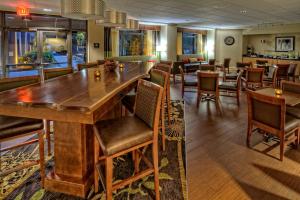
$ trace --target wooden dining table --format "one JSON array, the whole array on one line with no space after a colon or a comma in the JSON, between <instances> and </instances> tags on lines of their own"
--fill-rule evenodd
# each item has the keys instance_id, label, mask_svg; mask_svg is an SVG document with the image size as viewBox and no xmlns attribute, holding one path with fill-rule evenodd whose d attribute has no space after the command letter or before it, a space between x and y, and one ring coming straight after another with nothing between
<instances>
[{"instance_id":1,"label":"wooden dining table","mask_svg":"<svg viewBox=\"0 0 300 200\"><path fill-rule=\"evenodd\" d=\"M93 156L93 130L92 125L96 122L103 119L116 117L121 115L121 100L130 90L136 86L138 79L146 77L153 63L125 63L125 67L116 69L112 72L106 71L103 66L87 69L68 75L56 78L40 83L31 85L0 93L0 115L23 117L51 120L54 121L54 164L53 169L45 178L44 186L46 190L78 196L84 198L92 186L94 165ZM95 70L100 70L101 76L96 78L95 74Z\"/></svg>"},{"instance_id":2,"label":"wooden dining table","mask_svg":"<svg viewBox=\"0 0 300 200\"><path fill-rule=\"evenodd\" d=\"M254 91L257 92L257 93L269 96L279 97L283 97L285 100L286 105L291 106L297 106L295 105L300 104L300 94L291 92L283 91L282 95L279 96L275 94L275 89L273 88L264 88L262 89Z\"/></svg>"}]
</instances>

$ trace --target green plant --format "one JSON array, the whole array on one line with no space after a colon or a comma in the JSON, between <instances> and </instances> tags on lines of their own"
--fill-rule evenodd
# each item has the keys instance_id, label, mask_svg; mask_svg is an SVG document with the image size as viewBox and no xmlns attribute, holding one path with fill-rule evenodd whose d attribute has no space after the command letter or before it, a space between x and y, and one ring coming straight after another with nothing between
<instances>
[{"instance_id":1,"label":"green plant","mask_svg":"<svg viewBox=\"0 0 300 200\"><path fill-rule=\"evenodd\" d=\"M85 40L85 33L81 32L78 32L76 35L77 45L80 46L82 45Z\"/></svg>"}]
</instances>

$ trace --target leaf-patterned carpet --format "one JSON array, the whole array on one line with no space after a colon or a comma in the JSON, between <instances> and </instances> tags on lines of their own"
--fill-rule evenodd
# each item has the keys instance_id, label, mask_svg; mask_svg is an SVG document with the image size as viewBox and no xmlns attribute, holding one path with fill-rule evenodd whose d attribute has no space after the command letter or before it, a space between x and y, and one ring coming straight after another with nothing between
<instances>
[{"instance_id":1,"label":"leaf-patterned carpet","mask_svg":"<svg viewBox=\"0 0 300 200\"><path fill-rule=\"evenodd\" d=\"M159 175L161 191L161 199L186 200L187 196L185 172L185 146L184 123L184 116L183 101L172 101L172 121L170 125L166 130L167 135L166 152L160 151L159 155L160 163L160 173ZM48 191L45 190L40 187L39 165L33 167L16 172L0 178L0 199L32 200L47 199L53 199L74 200L81 199L76 197ZM139 200L154 199L154 189L153 174L115 192L114 193L114 200L125 200L130 199ZM16 150L6 152L4 155L1 155L1 169L14 166L24 160L36 158L38 155L38 150L36 145L30 145L29 147L16 149ZM131 154L129 154L114 160L114 165L116 165L114 173L114 181L118 181L133 175L134 171L134 167L131 158ZM92 189L88 195L88 199L97 200L97 199L104 200L105 196L102 188L99 193L95 194ZM53 165L53 159L49 158L48 159L46 171L49 171ZM148 148L145 153L148 158L151 158L151 148ZM141 169L146 166L141 163Z\"/></svg>"}]
</instances>

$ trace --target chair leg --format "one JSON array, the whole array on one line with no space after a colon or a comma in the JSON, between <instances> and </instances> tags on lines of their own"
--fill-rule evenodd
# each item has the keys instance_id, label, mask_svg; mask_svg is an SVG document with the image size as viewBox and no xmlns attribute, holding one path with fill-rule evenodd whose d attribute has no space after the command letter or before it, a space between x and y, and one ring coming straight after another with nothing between
<instances>
[{"instance_id":1,"label":"chair leg","mask_svg":"<svg viewBox=\"0 0 300 200\"><path fill-rule=\"evenodd\" d=\"M170 100L171 102L170 97L170 84L168 88L167 99L167 105L168 119L168 125L170 125L171 121L171 107Z\"/></svg>"},{"instance_id":2,"label":"chair leg","mask_svg":"<svg viewBox=\"0 0 300 200\"><path fill-rule=\"evenodd\" d=\"M240 91L238 89L236 95L237 99L237 103L239 107L240 104Z\"/></svg>"},{"instance_id":3,"label":"chair leg","mask_svg":"<svg viewBox=\"0 0 300 200\"><path fill-rule=\"evenodd\" d=\"M100 149L100 147L96 136L94 134L94 189L95 193L98 193L99 189L99 175L97 169L97 165L99 161Z\"/></svg>"},{"instance_id":4,"label":"chair leg","mask_svg":"<svg viewBox=\"0 0 300 200\"><path fill-rule=\"evenodd\" d=\"M197 103L197 108L199 108L199 106L201 99L201 93L199 92L197 92L197 101L196 105Z\"/></svg>"},{"instance_id":5,"label":"chair leg","mask_svg":"<svg viewBox=\"0 0 300 200\"><path fill-rule=\"evenodd\" d=\"M280 160L283 161L284 147L284 137L282 133L282 136L280 138Z\"/></svg>"},{"instance_id":6,"label":"chair leg","mask_svg":"<svg viewBox=\"0 0 300 200\"><path fill-rule=\"evenodd\" d=\"M135 156L134 164L135 172L135 173L139 173L139 152L138 154L137 150L133 151L133 152Z\"/></svg>"},{"instance_id":7,"label":"chair leg","mask_svg":"<svg viewBox=\"0 0 300 200\"><path fill-rule=\"evenodd\" d=\"M154 174L155 190L155 196L156 198L154 199L158 200L160 199L159 184L159 174L158 157L158 145L157 141L155 142L154 142L152 146L153 154L153 158Z\"/></svg>"},{"instance_id":8,"label":"chair leg","mask_svg":"<svg viewBox=\"0 0 300 200\"><path fill-rule=\"evenodd\" d=\"M165 139L165 119L164 121L165 117L164 100L161 107L161 121L162 137L162 147L164 152L166 147L166 145L165 142L166 144Z\"/></svg>"},{"instance_id":9,"label":"chair leg","mask_svg":"<svg viewBox=\"0 0 300 200\"><path fill-rule=\"evenodd\" d=\"M51 137L50 133L51 135L50 130L50 121L48 120L47 119L45 124L46 128L46 133L47 147L48 156L52 155L51 154Z\"/></svg>"},{"instance_id":10,"label":"chair leg","mask_svg":"<svg viewBox=\"0 0 300 200\"><path fill-rule=\"evenodd\" d=\"M247 138L247 146L250 147L250 142L252 131L252 125L249 121L248 123Z\"/></svg>"},{"instance_id":11,"label":"chair leg","mask_svg":"<svg viewBox=\"0 0 300 200\"><path fill-rule=\"evenodd\" d=\"M113 161L111 157L107 157L105 161L106 167L106 200L112 200L112 189L113 173Z\"/></svg>"},{"instance_id":12,"label":"chair leg","mask_svg":"<svg viewBox=\"0 0 300 200\"><path fill-rule=\"evenodd\" d=\"M44 187L45 171L45 166L44 149L44 131L40 131L38 134L39 142L39 154L40 158L39 160L40 168L41 184L42 188Z\"/></svg>"}]
</instances>

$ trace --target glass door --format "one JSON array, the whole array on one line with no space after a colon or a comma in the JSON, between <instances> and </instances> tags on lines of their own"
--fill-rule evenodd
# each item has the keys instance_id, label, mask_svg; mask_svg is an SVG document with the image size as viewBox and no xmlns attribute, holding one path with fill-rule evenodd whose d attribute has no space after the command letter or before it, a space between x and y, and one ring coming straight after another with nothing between
<instances>
[{"instance_id":1,"label":"glass door","mask_svg":"<svg viewBox=\"0 0 300 200\"><path fill-rule=\"evenodd\" d=\"M68 50L69 46L68 41L68 33L63 31L41 31L40 34L41 37L40 42L41 46L39 47L41 50L41 64L47 68L63 68L68 67L68 63L69 57Z\"/></svg>"}]
</instances>

